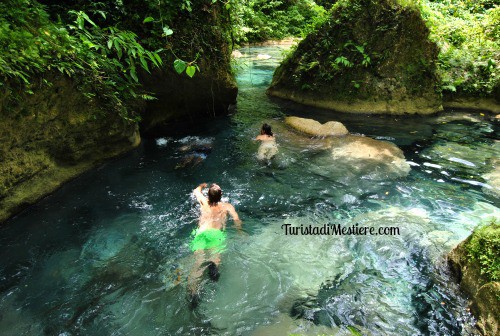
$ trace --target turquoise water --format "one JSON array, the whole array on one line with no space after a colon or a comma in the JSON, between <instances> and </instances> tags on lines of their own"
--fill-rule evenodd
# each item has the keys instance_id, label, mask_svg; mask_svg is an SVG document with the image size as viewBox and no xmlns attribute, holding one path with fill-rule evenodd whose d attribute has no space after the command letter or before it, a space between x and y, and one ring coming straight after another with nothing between
<instances>
[{"instance_id":1,"label":"turquoise water","mask_svg":"<svg viewBox=\"0 0 500 336\"><path fill-rule=\"evenodd\" d=\"M291 333L310 335L351 335L354 329L365 335L474 335L473 320L466 308L466 303L447 273L444 256L482 221L499 215L498 200L482 175L494 169L492 160L499 157L498 124L477 113L460 112L460 119L446 114L434 117L352 116L303 107L266 97L265 92L285 46L242 48L243 56L237 62L240 91L236 113L207 123L201 133L187 130L183 136L145 140L140 147L119 160L90 171L0 227L0 330L3 335L286 335ZM190 191L203 181L220 183L224 199L235 205L247 234L238 234L229 220L227 246L221 257L220 278L218 283L202 278L199 307L191 310L187 297L187 278L195 261L189 247L190 233L197 225L198 209ZM329 140L306 138L289 130L282 121L285 115L309 116L323 122L334 119L343 122L350 132L398 144L412 168L408 176L396 176L384 166L371 161L357 164L332 159ZM289 236L280 227L286 223L295 226L333 224L399 228L399 236ZM258 145L253 140L263 122L272 124L281 151L271 163L258 162L255 157ZM257 59L259 54L271 55L270 60Z\"/></svg>"}]
</instances>

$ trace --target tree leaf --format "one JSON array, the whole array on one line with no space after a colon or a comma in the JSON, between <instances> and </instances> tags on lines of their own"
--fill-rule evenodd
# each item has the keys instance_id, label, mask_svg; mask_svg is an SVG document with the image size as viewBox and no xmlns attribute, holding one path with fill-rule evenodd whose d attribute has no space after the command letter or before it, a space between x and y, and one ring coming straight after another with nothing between
<instances>
[{"instance_id":1,"label":"tree leaf","mask_svg":"<svg viewBox=\"0 0 500 336\"><path fill-rule=\"evenodd\" d=\"M109 49L113 48L112 47L113 42L110 38L107 43L108 50Z\"/></svg>"},{"instance_id":2,"label":"tree leaf","mask_svg":"<svg viewBox=\"0 0 500 336\"><path fill-rule=\"evenodd\" d=\"M160 56L160 54L159 56L156 52L154 53L153 54L153 55L161 66L162 63L162 60Z\"/></svg>"},{"instance_id":3,"label":"tree leaf","mask_svg":"<svg viewBox=\"0 0 500 336\"><path fill-rule=\"evenodd\" d=\"M146 61L144 58L145 57L139 56L139 58L143 68L148 72L150 72Z\"/></svg>"},{"instance_id":4,"label":"tree leaf","mask_svg":"<svg viewBox=\"0 0 500 336\"><path fill-rule=\"evenodd\" d=\"M87 22L89 22L92 26L97 27L96 25L89 17L85 12L81 11L81 14Z\"/></svg>"},{"instance_id":5,"label":"tree leaf","mask_svg":"<svg viewBox=\"0 0 500 336\"><path fill-rule=\"evenodd\" d=\"M196 71L196 70L195 66L188 66L186 70L186 74L191 78L193 77Z\"/></svg>"},{"instance_id":6,"label":"tree leaf","mask_svg":"<svg viewBox=\"0 0 500 336\"><path fill-rule=\"evenodd\" d=\"M152 17L146 17L143 21L143 23L146 23L154 21L154 18Z\"/></svg>"},{"instance_id":7,"label":"tree leaf","mask_svg":"<svg viewBox=\"0 0 500 336\"><path fill-rule=\"evenodd\" d=\"M135 68L131 68L130 70L130 74L132 78L133 78L135 82L138 82L139 81L137 76Z\"/></svg>"},{"instance_id":8,"label":"tree leaf","mask_svg":"<svg viewBox=\"0 0 500 336\"><path fill-rule=\"evenodd\" d=\"M187 66L185 62L179 59L176 59L174 62L174 68L178 74L180 74L185 70Z\"/></svg>"},{"instance_id":9,"label":"tree leaf","mask_svg":"<svg viewBox=\"0 0 500 336\"><path fill-rule=\"evenodd\" d=\"M98 10L97 12L105 19L106 19L106 15L104 11Z\"/></svg>"},{"instance_id":10,"label":"tree leaf","mask_svg":"<svg viewBox=\"0 0 500 336\"><path fill-rule=\"evenodd\" d=\"M113 42L119 58L120 60L122 56L122 51L118 41L118 39L114 39Z\"/></svg>"},{"instance_id":11,"label":"tree leaf","mask_svg":"<svg viewBox=\"0 0 500 336\"><path fill-rule=\"evenodd\" d=\"M78 16L76 20L77 24L79 29L83 29L84 25L84 21L83 17L79 16Z\"/></svg>"},{"instance_id":12,"label":"tree leaf","mask_svg":"<svg viewBox=\"0 0 500 336\"><path fill-rule=\"evenodd\" d=\"M163 31L166 37L167 36L172 35L173 33L173 32L168 26L164 26L166 27L163 27Z\"/></svg>"}]
</instances>

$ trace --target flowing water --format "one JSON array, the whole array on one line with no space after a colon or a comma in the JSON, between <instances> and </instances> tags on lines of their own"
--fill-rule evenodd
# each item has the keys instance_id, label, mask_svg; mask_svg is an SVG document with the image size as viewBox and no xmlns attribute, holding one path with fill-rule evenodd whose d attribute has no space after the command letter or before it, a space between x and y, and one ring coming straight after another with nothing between
<instances>
[{"instance_id":1,"label":"flowing water","mask_svg":"<svg viewBox=\"0 0 500 336\"><path fill-rule=\"evenodd\" d=\"M270 99L264 94L283 50L280 46L243 48L237 67L240 91L235 114L206 123L202 132L187 131L183 136L145 140L141 147L120 159L90 171L0 227L0 334L7 335L213 335L472 335L474 321L447 270L444 256L482 221L499 215L498 200L482 175L493 169L493 160L499 157L498 125L476 112L428 117L359 116L337 114ZM186 280L195 262L189 244L199 211L191 192L201 182L218 182L224 191L223 199L235 205L247 234L239 234L228 221L227 247L221 255L220 278L216 283L203 277L198 308L189 308ZM333 160L328 140L307 138L288 129L282 121L285 115L309 116L323 122L333 119L343 122L352 133L392 142L402 148L412 168L408 176L394 176L386 167L370 161L361 168L343 160ZM300 226L334 224L347 227L357 224L361 226L398 228L399 235L286 235L282 225ZM271 162L259 162L255 156L258 144L253 141L264 121L273 125L280 152Z\"/></svg>"}]
</instances>

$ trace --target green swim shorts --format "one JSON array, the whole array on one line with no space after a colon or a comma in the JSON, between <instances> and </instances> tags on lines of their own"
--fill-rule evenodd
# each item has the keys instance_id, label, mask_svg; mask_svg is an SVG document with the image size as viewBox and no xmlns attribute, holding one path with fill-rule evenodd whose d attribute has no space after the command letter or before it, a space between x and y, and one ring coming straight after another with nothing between
<instances>
[{"instance_id":1,"label":"green swim shorts","mask_svg":"<svg viewBox=\"0 0 500 336\"><path fill-rule=\"evenodd\" d=\"M209 249L214 248L223 249L225 246L226 233L220 230L216 229L209 229L199 232L199 228L193 231L194 237L190 244L190 247L192 251L203 249Z\"/></svg>"}]
</instances>

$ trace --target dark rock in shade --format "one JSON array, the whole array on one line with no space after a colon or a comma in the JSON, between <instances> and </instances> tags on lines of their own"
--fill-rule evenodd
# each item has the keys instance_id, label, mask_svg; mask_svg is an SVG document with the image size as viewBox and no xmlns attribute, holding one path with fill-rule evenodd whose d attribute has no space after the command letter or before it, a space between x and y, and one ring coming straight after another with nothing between
<instances>
[{"instance_id":1,"label":"dark rock in shade","mask_svg":"<svg viewBox=\"0 0 500 336\"><path fill-rule=\"evenodd\" d=\"M145 89L153 93L156 99L148 103L141 124L141 134L148 136L161 136L172 133L180 125L188 125L198 124L202 121L221 115L228 114L230 105L235 104L238 90L235 82L229 72L222 69L213 69L199 65L203 72L195 74L194 78L188 78L185 74L179 75L172 71L164 69L144 78Z\"/></svg>"},{"instance_id":2,"label":"dark rock in shade","mask_svg":"<svg viewBox=\"0 0 500 336\"><path fill-rule=\"evenodd\" d=\"M467 248L475 233L474 233L461 243L453 250L448 254L448 263L452 271L460 284L460 287L470 299L470 305L471 311L478 321L477 326L482 335L498 335L500 332L500 281L492 281L483 274L481 274L481 269L478 261L472 259L469 255Z\"/></svg>"},{"instance_id":3,"label":"dark rock in shade","mask_svg":"<svg viewBox=\"0 0 500 336\"><path fill-rule=\"evenodd\" d=\"M33 88L34 94L21 93L17 100L10 99L8 88L0 93L0 222L5 220L26 206L32 204L57 188L63 183L91 168L107 159L117 156L137 146L141 142L137 124L125 120L115 111L105 111L103 106L96 101L90 102L77 87L77 82L60 74L51 78L52 85Z\"/></svg>"},{"instance_id":4,"label":"dark rock in shade","mask_svg":"<svg viewBox=\"0 0 500 336\"><path fill-rule=\"evenodd\" d=\"M148 102L141 124L141 135L146 136L160 136L169 135L178 130L180 124L184 128L198 124L204 120L229 113L229 107L235 103L238 91L236 83L231 70L231 52L228 37L232 28L227 16L228 12L220 2L207 7L203 2L192 2L192 12L182 12L169 23L175 31L174 37L169 42L176 55L187 62L195 60L198 67L193 77L189 78L185 73L177 74L174 69L173 64L175 57L169 50L165 51L163 68L141 76L141 81L146 91L152 92L156 99Z\"/></svg>"},{"instance_id":5,"label":"dark rock in shade","mask_svg":"<svg viewBox=\"0 0 500 336\"><path fill-rule=\"evenodd\" d=\"M334 5L331 16L318 30L307 37L299 44L296 50L276 71L268 94L308 105L345 112L402 114L407 113L427 114L442 110L440 95L436 91L437 77L436 72L437 46L429 40L429 31L421 17L418 9L401 5L397 0L361 0L345 1L341 0Z\"/></svg>"}]
</instances>

